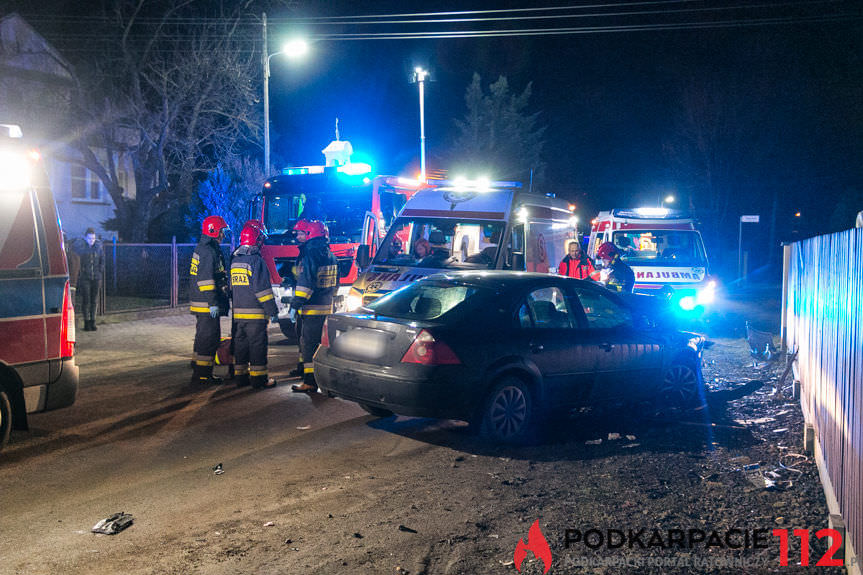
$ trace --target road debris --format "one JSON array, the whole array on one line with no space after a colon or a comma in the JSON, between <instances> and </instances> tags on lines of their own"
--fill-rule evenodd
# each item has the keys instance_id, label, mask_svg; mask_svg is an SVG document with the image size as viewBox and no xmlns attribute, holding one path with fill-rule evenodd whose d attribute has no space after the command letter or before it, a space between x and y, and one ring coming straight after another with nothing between
<instances>
[{"instance_id":1,"label":"road debris","mask_svg":"<svg viewBox=\"0 0 863 575\"><path fill-rule=\"evenodd\" d=\"M311 429L311 427L310 425L307 425L303 426L297 426L296 429L299 430L307 430Z\"/></svg>"},{"instance_id":2,"label":"road debris","mask_svg":"<svg viewBox=\"0 0 863 575\"><path fill-rule=\"evenodd\" d=\"M610 441L617 440L619 440L621 436L620 434L615 432L610 432L612 433L608 433L607 439Z\"/></svg>"},{"instance_id":3,"label":"road debris","mask_svg":"<svg viewBox=\"0 0 863 575\"><path fill-rule=\"evenodd\" d=\"M270 527L275 526L275 523L272 521L268 521L262 526L266 527Z\"/></svg>"},{"instance_id":4,"label":"road debris","mask_svg":"<svg viewBox=\"0 0 863 575\"><path fill-rule=\"evenodd\" d=\"M219 475L224 474L223 464L221 462L212 468L212 469L215 475Z\"/></svg>"},{"instance_id":5,"label":"road debris","mask_svg":"<svg viewBox=\"0 0 863 575\"><path fill-rule=\"evenodd\" d=\"M398 528L400 531L410 533L414 533L414 534L418 533L417 531L404 525L399 525Z\"/></svg>"},{"instance_id":6,"label":"road debris","mask_svg":"<svg viewBox=\"0 0 863 575\"><path fill-rule=\"evenodd\" d=\"M585 445L597 445L601 444L603 440L601 438L599 439L593 440L589 440L585 441Z\"/></svg>"},{"instance_id":7,"label":"road debris","mask_svg":"<svg viewBox=\"0 0 863 575\"><path fill-rule=\"evenodd\" d=\"M130 526L133 522L134 519L132 515L124 512L119 512L99 521L99 522L92 527L91 532L101 534L111 535L116 534Z\"/></svg>"}]
</instances>

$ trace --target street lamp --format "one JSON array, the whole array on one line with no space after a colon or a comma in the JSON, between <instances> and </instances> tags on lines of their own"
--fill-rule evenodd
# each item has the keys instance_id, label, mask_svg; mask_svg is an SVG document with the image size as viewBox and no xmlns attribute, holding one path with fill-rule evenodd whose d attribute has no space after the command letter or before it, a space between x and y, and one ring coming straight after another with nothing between
<instances>
[{"instance_id":1,"label":"street lamp","mask_svg":"<svg viewBox=\"0 0 863 575\"><path fill-rule=\"evenodd\" d=\"M264 168L265 176L269 176L270 172L270 138L269 115L269 91L270 59L275 56L284 54L293 59L299 58L305 55L308 51L308 45L303 39L295 39L290 41L283 46L281 50L272 54L267 54L267 21L265 12L262 19L263 23L263 46L262 61L263 65L264 115Z\"/></svg>"},{"instance_id":2,"label":"street lamp","mask_svg":"<svg viewBox=\"0 0 863 575\"><path fill-rule=\"evenodd\" d=\"M664 207L666 203L671 203L675 202L675 198L674 196L669 194L669 195L664 198L661 203L660 207Z\"/></svg>"},{"instance_id":3,"label":"street lamp","mask_svg":"<svg viewBox=\"0 0 863 575\"><path fill-rule=\"evenodd\" d=\"M415 67L415 80L419 86L419 100L420 122L421 157L420 158L420 181L426 181L425 141L424 126L424 82L429 73L420 67Z\"/></svg>"}]
</instances>

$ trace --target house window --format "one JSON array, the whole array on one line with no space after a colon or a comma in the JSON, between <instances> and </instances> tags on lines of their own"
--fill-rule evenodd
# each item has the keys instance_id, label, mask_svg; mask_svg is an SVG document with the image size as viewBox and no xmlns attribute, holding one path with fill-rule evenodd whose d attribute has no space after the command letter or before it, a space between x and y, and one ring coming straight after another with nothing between
<instances>
[{"instance_id":1,"label":"house window","mask_svg":"<svg viewBox=\"0 0 863 575\"><path fill-rule=\"evenodd\" d=\"M102 191L103 187L99 178L94 173L81 166L71 165L71 198L79 200L98 201L102 200L103 195Z\"/></svg>"}]
</instances>

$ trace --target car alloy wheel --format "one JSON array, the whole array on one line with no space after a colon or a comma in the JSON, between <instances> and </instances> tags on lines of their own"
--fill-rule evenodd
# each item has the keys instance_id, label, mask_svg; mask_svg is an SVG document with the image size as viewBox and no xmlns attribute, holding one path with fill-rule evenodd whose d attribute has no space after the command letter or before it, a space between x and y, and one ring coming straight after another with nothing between
<instances>
[{"instance_id":1,"label":"car alloy wheel","mask_svg":"<svg viewBox=\"0 0 863 575\"><path fill-rule=\"evenodd\" d=\"M483 416L483 426L485 435L495 440L507 443L516 443L525 440L533 423L533 406L529 390L522 381L515 378L508 378L494 387L487 400Z\"/></svg>"},{"instance_id":2,"label":"car alloy wheel","mask_svg":"<svg viewBox=\"0 0 863 575\"><path fill-rule=\"evenodd\" d=\"M677 407L688 407L693 405L698 398L700 382L700 377L695 367L689 363L675 363L670 366L664 374L662 388L660 394L663 401Z\"/></svg>"}]
</instances>

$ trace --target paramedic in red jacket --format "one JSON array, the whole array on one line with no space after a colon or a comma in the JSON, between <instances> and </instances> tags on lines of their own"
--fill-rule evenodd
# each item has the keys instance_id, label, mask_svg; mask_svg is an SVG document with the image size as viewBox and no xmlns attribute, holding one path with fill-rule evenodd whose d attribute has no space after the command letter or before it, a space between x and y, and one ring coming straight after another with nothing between
<instances>
[{"instance_id":1,"label":"paramedic in red jacket","mask_svg":"<svg viewBox=\"0 0 863 575\"><path fill-rule=\"evenodd\" d=\"M558 273L561 275L571 277L578 279L591 279L591 275L595 270L594 264L584 251L579 240L572 240L568 246L568 255L565 256L558 267Z\"/></svg>"}]
</instances>

